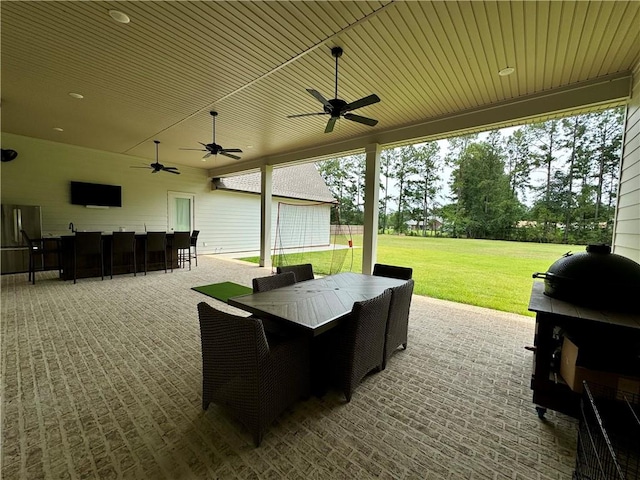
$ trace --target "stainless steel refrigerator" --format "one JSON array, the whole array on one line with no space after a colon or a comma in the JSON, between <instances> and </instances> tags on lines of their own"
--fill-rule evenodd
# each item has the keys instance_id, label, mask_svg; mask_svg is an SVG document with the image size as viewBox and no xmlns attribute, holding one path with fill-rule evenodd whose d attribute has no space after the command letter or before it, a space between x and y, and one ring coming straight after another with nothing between
<instances>
[{"instance_id":1,"label":"stainless steel refrigerator","mask_svg":"<svg viewBox=\"0 0 640 480\"><path fill-rule=\"evenodd\" d=\"M41 206L7 205L3 204L1 207L1 221L0 266L2 274L13 273L28 272L28 267L29 255L28 246L22 235L21 230L25 230L28 236L34 239L42 237L41 216Z\"/></svg>"}]
</instances>

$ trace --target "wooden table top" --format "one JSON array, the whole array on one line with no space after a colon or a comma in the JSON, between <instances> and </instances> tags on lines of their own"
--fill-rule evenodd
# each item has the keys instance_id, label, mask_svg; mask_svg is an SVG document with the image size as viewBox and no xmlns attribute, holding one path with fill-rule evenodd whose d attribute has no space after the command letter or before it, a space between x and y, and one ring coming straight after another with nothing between
<instances>
[{"instance_id":1,"label":"wooden table top","mask_svg":"<svg viewBox=\"0 0 640 480\"><path fill-rule=\"evenodd\" d=\"M293 285L269 291L230 298L228 304L262 317L291 323L309 330L315 336L335 326L339 321L350 313L355 302L370 299L380 294L386 289L404 284L407 281L385 277L366 275L355 273L342 273L297 283Z\"/></svg>"}]
</instances>

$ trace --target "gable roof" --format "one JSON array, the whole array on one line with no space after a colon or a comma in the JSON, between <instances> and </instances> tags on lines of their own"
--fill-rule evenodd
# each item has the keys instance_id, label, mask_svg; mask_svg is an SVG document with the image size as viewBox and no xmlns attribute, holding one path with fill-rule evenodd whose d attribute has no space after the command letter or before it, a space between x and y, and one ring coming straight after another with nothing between
<instances>
[{"instance_id":1,"label":"gable roof","mask_svg":"<svg viewBox=\"0 0 640 480\"><path fill-rule=\"evenodd\" d=\"M309 163L273 169L272 186L272 192L273 196L333 203L338 203L332 195L314 164ZM216 189L229 190L260 194L261 173L257 172L243 175L213 179L213 184Z\"/></svg>"}]
</instances>

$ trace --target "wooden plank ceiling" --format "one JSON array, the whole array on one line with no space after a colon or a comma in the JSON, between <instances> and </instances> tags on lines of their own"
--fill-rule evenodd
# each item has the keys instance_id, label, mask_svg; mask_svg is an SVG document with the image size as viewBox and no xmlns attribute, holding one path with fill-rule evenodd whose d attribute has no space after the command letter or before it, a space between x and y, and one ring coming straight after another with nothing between
<instances>
[{"instance_id":1,"label":"wooden plank ceiling","mask_svg":"<svg viewBox=\"0 0 640 480\"><path fill-rule=\"evenodd\" d=\"M1 4L2 130L6 132L154 159L153 139L161 140L160 157L174 164L211 169L231 164L238 168L287 153L302 158L305 151L325 145L337 145L360 138L368 142L391 132L459 113L630 71L640 58L640 1L486 2L338 2L60 2L20 1ZM345 51L340 61L338 97L350 102L375 92L382 101L353 113L380 120L374 128L341 118L331 134L323 134L328 115L287 119L287 115L322 111L322 105L304 90L313 87L329 99L334 97L334 61L329 50L340 45ZM243 150L241 162L217 155L202 161L203 152L179 150L212 141L211 109L219 112L216 122L216 144ZM109 9L124 12L132 19L129 24L116 23L109 15ZM500 77L497 72L506 67L516 68L511 76ZM69 91L83 94L81 101L68 96Z\"/></svg>"}]
</instances>

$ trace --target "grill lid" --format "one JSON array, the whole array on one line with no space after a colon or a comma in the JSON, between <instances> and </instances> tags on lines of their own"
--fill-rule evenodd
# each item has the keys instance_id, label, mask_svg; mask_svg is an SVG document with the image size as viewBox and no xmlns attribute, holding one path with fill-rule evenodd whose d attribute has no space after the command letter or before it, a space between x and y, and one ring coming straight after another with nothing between
<instances>
[{"instance_id":1,"label":"grill lid","mask_svg":"<svg viewBox=\"0 0 640 480\"><path fill-rule=\"evenodd\" d=\"M610 310L640 311L640 265L632 260L623 256L611 253L611 246L600 244L587 245L586 252L574 253L568 252L550 266L546 273L534 273L533 278L545 278L545 294L552 297L596 308L602 308Z\"/></svg>"}]
</instances>

